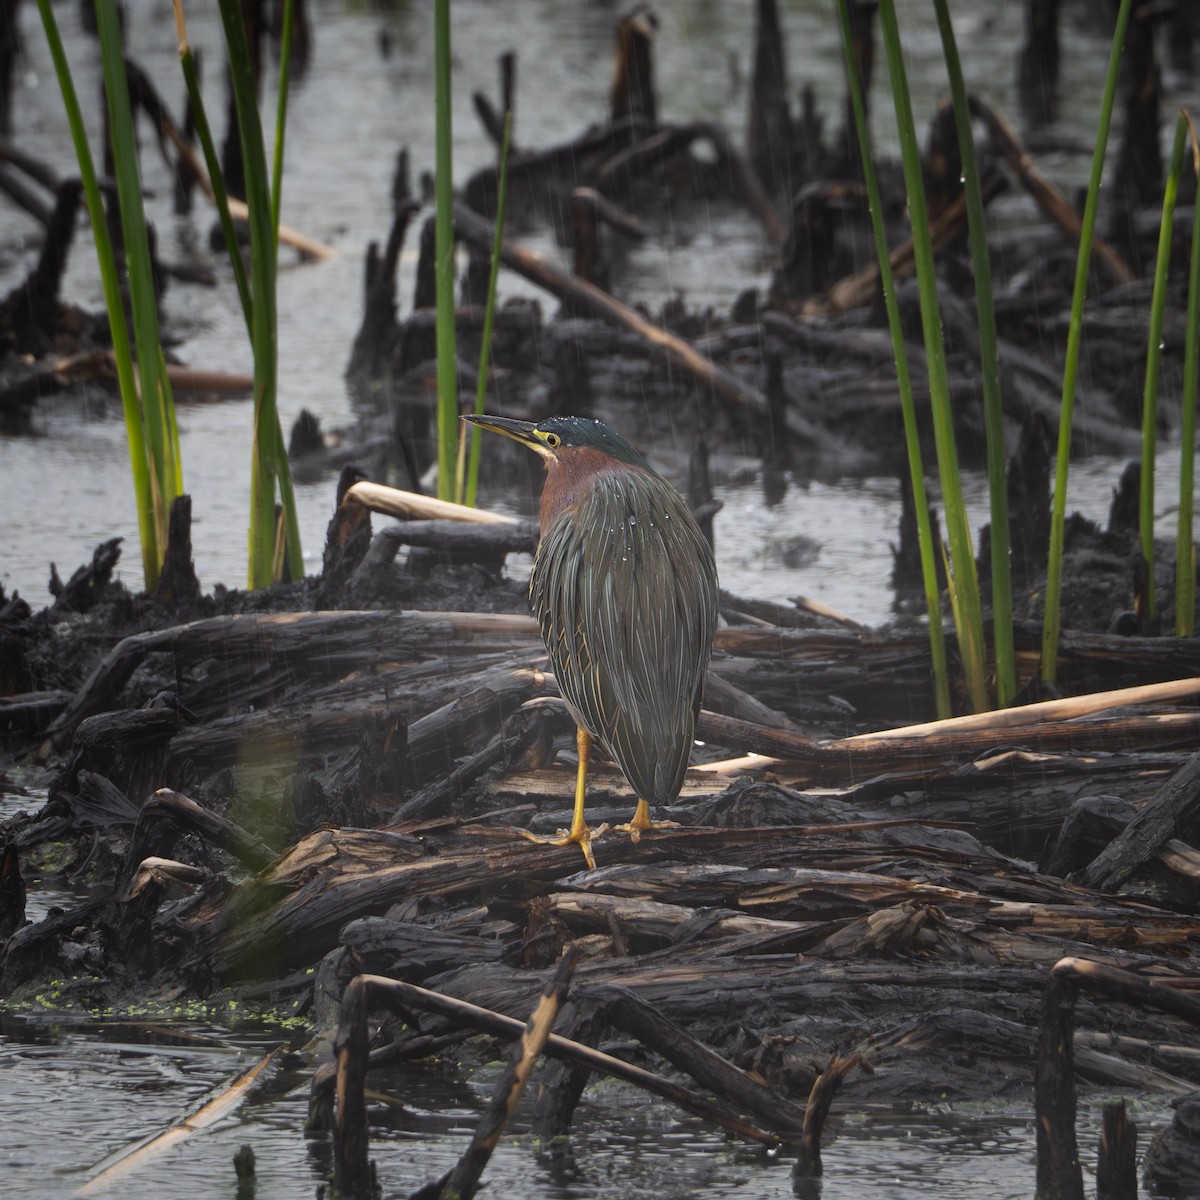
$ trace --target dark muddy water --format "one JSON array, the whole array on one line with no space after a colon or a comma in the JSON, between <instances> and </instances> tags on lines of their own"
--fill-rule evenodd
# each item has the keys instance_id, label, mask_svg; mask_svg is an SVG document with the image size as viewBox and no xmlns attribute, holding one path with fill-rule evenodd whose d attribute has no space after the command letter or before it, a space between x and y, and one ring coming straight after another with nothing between
<instances>
[{"instance_id":1,"label":"dark muddy water","mask_svg":"<svg viewBox=\"0 0 1200 1200\"><path fill-rule=\"evenodd\" d=\"M432 165L432 22L429 5L310 0L316 38L311 72L291 98L283 220L338 249L332 262L286 266L280 278L281 409L286 427L305 406L329 428L352 424L356 402L341 377L358 322L366 243L384 236L395 151L408 144L418 171ZM181 1118L288 1034L190 1014L168 1034L126 1021L77 1022L58 1017L50 994L46 1012L0 1017L0 1195L68 1196L108 1159ZM110 536L126 536L125 581L141 585L127 454L116 408L98 413L68 394L39 407L31 436L0 436L0 584L40 605L52 559L65 575ZM736 593L784 600L802 593L872 624L889 616L889 542L895 538L900 483L887 478L828 479L791 489L784 503L769 509L756 485L724 486L716 532L723 582ZM600 1083L586 1095L574 1133L582 1175L566 1181L538 1163L519 1119L485 1176L498 1197L791 1197L790 1162L734 1147L713 1131L616 1084ZM473 88L496 93L495 55L511 46L519 51L518 137L531 147L570 137L603 114L615 7L607 3L455 1L455 159L459 179L492 157L469 103ZM842 1114L833 1120L821 1195L828 1200L932 1197L1001 1200L1032 1195L1034 1141L1028 1105L1006 1103L1003 1108L929 1107L906 1112ZM330 1167L324 1149L302 1137L308 1074L299 1068L280 1072L264 1091L214 1127L173 1148L108 1194L203 1200L234 1195L232 1153L246 1141L256 1150L261 1197L311 1197ZM715 116L741 131L752 48L752 2L660 3L658 74L665 117ZM181 408L185 484L194 497L196 565L203 585L242 583L252 414L248 400ZM697 225L627 252L612 283L618 295L656 308L673 292L695 305L725 306L743 287L766 285L770 267L757 225L742 213L720 207ZM377 1129L372 1148L387 1193L402 1194L444 1171L462 1150L495 1071L465 1068L459 1079L415 1068L376 1082L405 1105ZM172 217L166 173L148 145L143 159L164 256L208 260L221 280L216 290L172 287L165 309L181 360L194 367L246 371L250 359L227 267L205 249L210 216ZM18 75L13 136L66 173L74 169L66 125L34 4L19 10L26 49ZM1015 0L954 4L968 79L1011 112L1021 7ZM785 0L782 7L794 88L811 81L822 110L836 123L842 87L835 27L825 0ZM1060 132L1083 147L1091 143L1107 44L1074 28L1065 58ZM169 4L128 0L131 52L173 98L182 94ZM930 5L901 2L918 121L923 122L944 79ZM32 221L0 203L0 290L26 274L39 248ZM334 497L332 477L297 486L307 563L315 570ZM1102 520L1120 463L1091 459L1073 471L1069 505ZM55 5L83 97L98 94L94 45L81 35L76 4ZM192 41L207 50L211 80L220 75L215 1L186 4ZM99 309L99 283L85 233L72 256L68 298ZM1086 154L1064 151L1041 159L1042 168L1069 192L1086 176ZM30 895L34 917L75 894L55 884ZM1012 224L1029 216L1028 202L1016 193L1000 200L997 219ZM401 263L402 306L411 294L414 250ZM801 538L817 545L798 567L784 555ZM549 254L561 253L548 230L524 240ZM875 127L885 149L891 137L880 92ZM502 276L501 297L530 293L528 284ZM1165 1102L1146 1101L1149 1122L1166 1120ZM970 479L978 524L982 487ZM31 802L0 796L7 812ZM1171 495L1169 463L1158 494Z\"/></svg>"},{"instance_id":2,"label":"dark muddy water","mask_svg":"<svg viewBox=\"0 0 1200 1200\"><path fill-rule=\"evenodd\" d=\"M194 1111L289 1034L267 1028L230 1029L198 1019L133 1017L117 1022L0 1017L0 1065L6 1084L0 1130L1 1195L71 1196L97 1172ZM573 1132L577 1172L567 1178L539 1158L528 1132L528 1105L524 1102L484 1176L490 1196L578 1200L712 1200L732 1196L785 1200L796 1195L791 1178L792 1160L727 1142L717 1133L622 1084L606 1081L590 1088L578 1110ZM1033 1130L1029 1115L998 1104L833 1114L827 1132L822 1200L905 1200L920 1196L962 1200L1024 1200L1034 1192ZM234 1154L245 1143L255 1151L259 1196L283 1200L309 1200L332 1169L326 1144L303 1138L309 1072L299 1060L278 1070L258 1094L210 1128L148 1158L140 1169L86 1195L200 1199L235 1195ZM391 1097L373 1102L372 1154L385 1195L404 1195L449 1170L466 1144L499 1072L500 1064L466 1065L456 1075L418 1065L372 1078L371 1087ZM1080 1123L1085 1148L1094 1141L1096 1122L1087 1110Z\"/></svg>"}]
</instances>

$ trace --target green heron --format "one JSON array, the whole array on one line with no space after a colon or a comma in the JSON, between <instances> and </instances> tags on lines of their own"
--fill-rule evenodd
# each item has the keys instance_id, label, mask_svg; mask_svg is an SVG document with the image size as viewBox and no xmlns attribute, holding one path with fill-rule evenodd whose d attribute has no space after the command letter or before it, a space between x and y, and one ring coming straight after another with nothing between
<instances>
[{"instance_id":1,"label":"green heron","mask_svg":"<svg viewBox=\"0 0 1200 1200\"><path fill-rule=\"evenodd\" d=\"M559 846L578 842L590 867L595 867L584 811L587 770L592 740L600 741L616 761L638 797L636 812L625 828L635 840L652 827L650 804L670 804L679 794L688 763L717 616L718 584L714 556L683 498L625 440L599 421L563 416L532 422L489 416L464 419L515 440L542 456L547 474L540 507L540 537L530 582L530 599L563 699L576 722L579 759L572 827L562 837L543 839Z\"/></svg>"}]
</instances>

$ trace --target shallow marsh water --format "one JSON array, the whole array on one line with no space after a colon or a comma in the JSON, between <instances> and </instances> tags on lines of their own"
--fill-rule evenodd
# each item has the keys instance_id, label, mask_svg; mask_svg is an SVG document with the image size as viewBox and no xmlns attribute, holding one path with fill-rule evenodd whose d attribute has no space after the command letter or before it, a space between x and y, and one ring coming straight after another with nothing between
<instances>
[{"instance_id":1,"label":"shallow marsh water","mask_svg":"<svg viewBox=\"0 0 1200 1200\"><path fill-rule=\"evenodd\" d=\"M432 24L424 5L395 4L386 11L337 0L315 0L313 64L290 100L283 220L338 250L329 263L297 265L286 253L280 281L280 406L285 431L305 406L329 429L353 425L356 402L342 377L361 312L362 265L367 242L384 238L395 153L409 145L416 175L432 161ZM103 539L126 537L121 577L135 589L141 582L127 453L116 404L99 414L68 394L39 405L32 435L0 438L0 584L40 606L53 560L65 578ZM756 487L722 487L727 512L717 518L716 537L723 581L734 592L782 600L804 593L869 624L889 616L887 541L895 539L900 483L890 479L839 479L836 464L826 464L823 483L791 490L782 505L768 509ZM517 136L524 146L546 145L575 135L604 112L615 7L605 3L521 3L505 5L502 27L485 0L455 0L455 158L460 181L493 156L469 102L472 89L496 94L496 54L510 45L518 50ZM748 214L716 205L705 218L626 250L612 283L617 294L655 309L676 292L692 305L723 308L745 287L766 285L770 266L758 227ZM202 587L244 582L251 405L240 400L180 405L185 488L193 495L195 561ZM656 60L662 111L666 118L717 116L740 136L753 46L753 4L661 4ZM211 215L201 202L186 220L169 212L170 181L147 134L142 159L165 258L197 258L215 268L218 288L172 286L165 302L168 329L180 339L176 354L190 367L243 371L250 362L227 263L206 248ZM18 9L26 49L17 76L13 139L45 156L64 175L74 169L70 141L35 8ZM1013 112L1013 61L1021 33L1021 4L1007 1L954 5L967 78ZM831 130L840 119L842 80L839 45L825 0L795 0L781 5L794 91L810 82ZM1093 30L1069 27L1058 132L1081 147L1091 143L1106 49ZM170 6L130 0L130 50L174 103L182 93ZM927 4L900 3L918 122L923 125L942 86L939 44ZM29 217L0 203L0 292L22 279L37 255L38 236ZM307 568L317 570L336 481L330 476L296 486ZM55 7L83 98L98 93L94 42L81 35L76 5ZM191 41L206 51L214 113L221 111L215 0L186 4ZM99 311L102 293L83 226L71 257L67 298ZM1069 505L1102 519L1117 464L1074 473ZM1041 157L1041 166L1068 191L1086 178L1086 155L1063 151ZM799 536L827 543L810 564L798 569L774 562L775 547ZM1007 225L1030 216L1030 202L1015 191L996 202L996 218ZM891 145L887 98L877 78L873 120L882 148ZM416 254L412 234L399 281L401 312L407 311ZM521 231L526 244L561 257L551 230ZM535 293L524 281L503 273L500 297ZM853 516L851 549L832 545L827 531L845 528ZM646 447L652 459L675 448ZM95 128L98 106L84 104Z\"/></svg>"},{"instance_id":2,"label":"shallow marsh water","mask_svg":"<svg viewBox=\"0 0 1200 1200\"><path fill-rule=\"evenodd\" d=\"M233 1031L195 1019L92 1022L0 1016L0 1067L7 1085L0 1128L0 1195L69 1196L103 1166L182 1119L287 1037L287 1032L252 1026ZM606 1080L585 1093L572 1128L577 1171L568 1178L538 1156L529 1134L526 1098L484 1175L489 1195L547 1200L712 1200L733 1196L786 1200L793 1197L792 1159L727 1141L716 1131L625 1086ZM820 1200L913 1200L920 1196L950 1200L1024 1200L1034 1192L1033 1124L1008 1102L959 1110L940 1105L831 1115L827 1129ZM232 1156L245 1143L254 1148L259 1196L280 1200L311 1200L332 1169L327 1144L303 1137L310 1072L297 1060L280 1067L260 1092L208 1130L179 1143L96 1195L201 1199L235 1194ZM370 1087L393 1098L373 1106L371 1151L385 1195L405 1195L449 1170L465 1147L498 1074L500 1064L486 1064L452 1074L418 1065L373 1076ZM1097 1123L1095 1109L1083 1109L1079 1128L1084 1161L1091 1161ZM47 1138L48 1117L57 1136Z\"/></svg>"},{"instance_id":3,"label":"shallow marsh water","mask_svg":"<svg viewBox=\"0 0 1200 1200\"><path fill-rule=\"evenodd\" d=\"M432 26L427 5L397 3L387 12L348 0L311 0L316 42L311 71L292 96L283 210L286 222L338 248L330 263L285 266L280 281L281 410L286 428L305 406L329 429L353 424L356 408L342 376L359 318L363 258L368 241L384 237L395 151L408 144L416 172L432 163ZM104 1158L180 1119L283 1035L189 1024L183 1037L134 1036L128 1024L75 1022L28 1013L0 1022L0 1194L57 1196L70 1194ZM124 435L115 406L98 413L68 394L38 407L31 436L0 436L0 584L40 606L51 560L65 576L109 536L127 538L121 575L135 589L141 580ZM784 600L803 594L872 624L889 617L889 542L895 539L900 482L888 478L839 479L834 471L768 508L757 485L723 486L716 533L724 585L741 594ZM790 1162L732 1148L718 1134L616 1085L602 1084L581 1105L575 1134L583 1176L563 1181L536 1163L519 1121L487 1172L492 1195L533 1197L791 1197ZM518 48L517 136L529 147L566 139L603 114L615 5L534 0L505 5L502 29L487 0L454 0L456 169L460 180L492 155L469 105L472 88L496 94L495 55L510 46ZM994 1111L925 1110L835 1115L821 1194L827 1200L926 1197L996 1200L1032 1195L1034 1138L1026 1105ZM262 1197L311 1197L330 1167L323 1149L302 1138L308 1074L298 1070L110 1194L201 1199L233 1195L232 1153L246 1141L256 1150ZM203 585L242 583L249 470L250 403L184 404L180 412L186 486L194 497L196 566ZM661 4L657 63L663 114L672 119L714 114L740 133L752 45L753 3ZM694 305L726 306L743 287L765 285L770 269L757 227L746 215L720 207L704 222L626 252L613 283L618 294L656 309L674 291ZM380 1082L408 1107L371 1145L386 1189L402 1193L444 1172L465 1144L491 1077L454 1080L414 1067ZM194 367L245 371L249 357L227 267L205 248L210 215L202 208L185 221L168 213L169 180L148 143L143 159L165 257L197 256L218 272L217 290L172 286L165 307L180 359ZM69 140L35 7L18 10L25 43L15 100L14 140L42 154L64 174L73 170ZM954 5L968 78L1012 112L1013 61L1022 25L1018 0ZM828 120L836 124L842 89L838 43L825 0L781 3L794 89L809 81ZM1083 146L1090 143L1107 46L1090 31L1073 29L1064 60L1060 131ZM175 100L181 94L170 5L129 0L131 51ZM928 5L907 0L899 5L911 59L915 108L922 126L941 84L940 53ZM31 221L0 203L0 293L27 273L39 246ZM1120 462L1089 459L1072 472L1070 507L1103 521ZM297 486L308 569L316 569L335 485L333 476ZM77 5L57 4L81 96L97 95L94 46L79 33ZM98 310L101 291L83 232L72 255L68 299ZM215 0L186 4L192 42L207 48L210 80L219 79ZM1040 162L1068 192L1086 177L1086 156L1063 151ZM803 537L821 544L806 565L785 564L783 550ZM999 201L997 219L1014 224L1029 208L1015 192ZM71 897L58 887L31 895L31 915ZM416 251L410 249L401 266L401 310L406 312ZM876 92L876 130L885 149L890 137L882 92ZM552 232L532 231L523 240L558 255ZM531 293L527 284L504 275L500 297ZM976 527L982 515L982 485L972 478ZM1147 1102L1147 1118L1163 1122L1167 1105Z\"/></svg>"}]
</instances>

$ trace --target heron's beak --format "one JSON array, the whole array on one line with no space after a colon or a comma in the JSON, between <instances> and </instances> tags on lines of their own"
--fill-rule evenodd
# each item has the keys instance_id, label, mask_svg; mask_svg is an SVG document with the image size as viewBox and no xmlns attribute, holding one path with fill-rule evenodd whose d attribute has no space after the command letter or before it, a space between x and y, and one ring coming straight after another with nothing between
<instances>
[{"instance_id":1,"label":"heron's beak","mask_svg":"<svg viewBox=\"0 0 1200 1200\"><path fill-rule=\"evenodd\" d=\"M500 434L516 441L546 458L554 458L553 451L546 446L545 442L535 435L536 423L514 419L483 415L463 415L461 420Z\"/></svg>"}]
</instances>

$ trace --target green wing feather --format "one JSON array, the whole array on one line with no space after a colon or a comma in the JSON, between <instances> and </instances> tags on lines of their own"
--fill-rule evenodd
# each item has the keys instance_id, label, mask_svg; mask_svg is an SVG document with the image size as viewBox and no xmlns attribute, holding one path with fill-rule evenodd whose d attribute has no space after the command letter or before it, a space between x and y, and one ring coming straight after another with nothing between
<instances>
[{"instance_id":1,"label":"green wing feather","mask_svg":"<svg viewBox=\"0 0 1200 1200\"><path fill-rule=\"evenodd\" d=\"M649 471L633 470L599 474L577 505L559 514L541 540L531 579L531 600L563 697L578 722L610 751L639 796L651 803L670 803L678 795L688 763L717 616L717 574L711 550L681 497L669 483Z\"/></svg>"}]
</instances>

